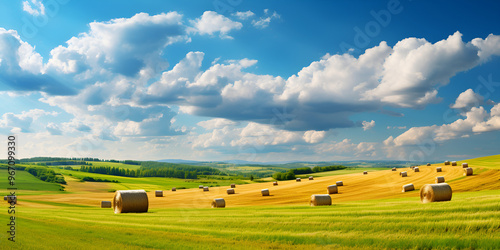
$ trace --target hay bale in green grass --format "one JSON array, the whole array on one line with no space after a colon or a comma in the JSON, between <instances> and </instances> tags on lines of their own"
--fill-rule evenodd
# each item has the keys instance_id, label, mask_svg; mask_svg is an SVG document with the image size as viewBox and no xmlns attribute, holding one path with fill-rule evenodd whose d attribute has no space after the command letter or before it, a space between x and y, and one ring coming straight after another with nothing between
<instances>
[{"instance_id":1,"label":"hay bale in green grass","mask_svg":"<svg viewBox=\"0 0 500 250\"><path fill-rule=\"evenodd\" d=\"M327 188L327 193L329 194L333 194L338 193L338 189L337 185L329 185Z\"/></svg>"},{"instance_id":2,"label":"hay bale in green grass","mask_svg":"<svg viewBox=\"0 0 500 250\"><path fill-rule=\"evenodd\" d=\"M146 191L142 190L119 190L115 192L113 200L113 206L115 214L122 213L138 213L147 212L149 204L147 195Z\"/></svg>"},{"instance_id":3,"label":"hay bale in green grass","mask_svg":"<svg viewBox=\"0 0 500 250\"><path fill-rule=\"evenodd\" d=\"M211 203L211 207L214 208L225 208L225 206L226 204L224 199L222 198L215 198Z\"/></svg>"},{"instance_id":4,"label":"hay bale in green grass","mask_svg":"<svg viewBox=\"0 0 500 250\"><path fill-rule=\"evenodd\" d=\"M111 208L112 206L112 202L110 201L101 201L101 208Z\"/></svg>"},{"instance_id":5,"label":"hay bale in green grass","mask_svg":"<svg viewBox=\"0 0 500 250\"><path fill-rule=\"evenodd\" d=\"M311 206L319 206L328 205L328 206L332 204L332 200L330 196L331 195L325 194L327 195L316 194L311 196L310 205Z\"/></svg>"},{"instance_id":6,"label":"hay bale in green grass","mask_svg":"<svg viewBox=\"0 0 500 250\"><path fill-rule=\"evenodd\" d=\"M402 192L406 192L415 190L414 185L410 183L410 184L403 185L402 188Z\"/></svg>"},{"instance_id":7,"label":"hay bale in green grass","mask_svg":"<svg viewBox=\"0 0 500 250\"><path fill-rule=\"evenodd\" d=\"M441 176L440 177L436 177L435 183L444 183L445 182L445 178Z\"/></svg>"},{"instance_id":8,"label":"hay bale in green grass","mask_svg":"<svg viewBox=\"0 0 500 250\"><path fill-rule=\"evenodd\" d=\"M467 168L465 168L464 171L464 176L472 176L473 174L473 169L469 167Z\"/></svg>"},{"instance_id":9,"label":"hay bale in green grass","mask_svg":"<svg viewBox=\"0 0 500 250\"><path fill-rule=\"evenodd\" d=\"M452 196L452 190L448 183L440 183L438 184L425 184L420 190L420 196L422 203L436 202L443 201L447 201L451 200Z\"/></svg>"}]
</instances>

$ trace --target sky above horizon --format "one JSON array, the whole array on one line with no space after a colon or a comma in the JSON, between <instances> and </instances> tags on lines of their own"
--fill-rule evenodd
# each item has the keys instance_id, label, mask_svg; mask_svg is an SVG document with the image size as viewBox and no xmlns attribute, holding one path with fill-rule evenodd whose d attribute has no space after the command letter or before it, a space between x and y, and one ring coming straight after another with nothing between
<instances>
[{"instance_id":1,"label":"sky above horizon","mask_svg":"<svg viewBox=\"0 0 500 250\"><path fill-rule=\"evenodd\" d=\"M14 133L18 138L18 153L21 158L40 156L146 160L175 159L197 160L298 161L385 160L419 161L456 160L499 154L500 142L500 17L500 3L493 1L462 1L444 2L422 1L255 1L233 0L195 1L113 1L30 0L16 1L0 0L0 94L3 104L0 108L0 131L6 137Z\"/></svg>"}]
</instances>

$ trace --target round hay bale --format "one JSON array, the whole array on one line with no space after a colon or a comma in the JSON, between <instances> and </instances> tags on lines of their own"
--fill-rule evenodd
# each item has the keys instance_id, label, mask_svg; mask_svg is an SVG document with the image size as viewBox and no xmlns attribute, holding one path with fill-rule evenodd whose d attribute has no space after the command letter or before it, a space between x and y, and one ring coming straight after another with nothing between
<instances>
[{"instance_id":1,"label":"round hay bale","mask_svg":"<svg viewBox=\"0 0 500 250\"><path fill-rule=\"evenodd\" d=\"M428 166L431 166L431 164L429 163L425 164Z\"/></svg>"},{"instance_id":2,"label":"round hay bale","mask_svg":"<svg viewBox=\"0 0 500 250\"><path fill-rule=\"evenodd\" d=\"M415 189L413 184L406 184L408 185L403 185L402 188L402 192L406 192L415 190Z\"/></svg>"},{"instance_id":3,"label":"round hay bale","mask_svg":"<svg viewBox=\"0 0 500 250\"><path fill-rule=\"evenodd\" d=\"M206 191L209 191L209 187L208 186L204 186L203 189L204 193Z\"/></svg>"},{"instance_id":4,"label":"round hay bale","mask_svg":"<svg viewBox=\"0 0 500 250\"><path fill-rule=\"evenodd\" d=\"M442 172L442 168L440 167L436 167L436 172Z\"/></svg>"},{"instance_id":5,"label":"round hay bale","mask_svg":"<svg viewBox=\"0 0 500 250\"><path fill-rule=\"evenodd\" d=\"M343 186L343 181L337 181L336 184L338 186Z\"/></svg>"},{"instance_id":6,"label":"round hay bale","mask_svg":"<svg viewBox=\"0 0 500 250\"><path fill-rule=\"evenodd\" d=\"M311 196L310 205L311 206L317 206L328 205L328 206L332 204L332 200L330 196L331 195L325 194L327 195L316 194Z\"/></svg>"},{"instance_id":7,"label":"round hay bale","mask_svg":"<svg viewBox=\"0 0 500 250\"><path fill-rule=\"evenodd\" d=\"M112 202L110 201L101 201L101 208L111 208L112 206Z\"/></svg>"},{"instance_id":8,"label":"round hay bale","mask_svg":"<svg viewBox=\"0 0 500 250\"><path fill-rule=\"evenodd\" d=\"M296 182L301 182L301 178L296 178Z\"/></svg>"},{"instance_id":9,"label":"round hay bale","mask_svg":"<svg viewBox=\"0 0 500 250\"><path fill-rule=\"evenodd\" d=\"M278 182L276 180L274 183L273 181L273 186L277 186L278 184Z\"/></svg>"},{"instance_id":10,"label":"round hay bale","mask_svg":"<svg viewBox=\"0 0 500 250\"><path fill-rule=\"evenodd\" d=\"M469 167L467 168L465 168L464 171L464 176L472 176L473 174L473 169Z\"/></svg>"},{"instance_id":11,"label":"round hay bale","mask_svg":"<svg viewBox=\"0 0 500 250\"><path fill-rule=\"evenodd\" d=\"M393 167L392 170L393 171L397 171L397 168Z\"/></svg>"},{"instance_id":12,"label":"round hay bale","mask_svg":"<svg viewBox=\"0 0 500 250\"><path fill-rule=\"evenodd\" d=\"M230 186L231 188L235 188L237 186L235 184L231 184Z\"/></svg>"},{"instance_id":13,"label":"round hay bale","mask_svg":"<svg viewBox=\"0 0 500 250\"><path fill-rule=\"evenodd\" d=\"M203 189L205 187L203 185L199 185L199 189Z\"/></svg>"},{"instance_id":14,"label":"round hay bale","mask_svg":"<svg viewBox=\"0 0 500 250\"><path fill-rule=\"evenodd\" d=\"M228 196L230 194L235 194L235 190L232 188L228 189L227 188L227 192Z\"/></svg>"},{"instance_id":15,"label":"round hay bale","mask_svg":"<svg viewBox=\"0 0 500 250\"><path fill-rule=\"evenodd\" d=\"M329 194L333 194L338 193L338 189L337 185L329 185L327 188L327 193Z\"/></svg>"},{"instance_id":16,"label":"round hay bale","mask_svg":"<svg viewBox=\"0 0 500 250\"><path fill-rule=\"evenodd\" d=\"M163 197L163 191L159 190L156 190L155 192L155 196L158 197Z\"/></svg>"},{"instance_id":17,"label":"round hay bale","mask_svg":"<svg viewBox=\"0 0 500 250\"><path fill-rule=\"evenodd\" d=\"M453 166L457 166L457 162L456 161L452 161L451 164Z\"/></svg>"},{"instance_id":18,"label":"round hay bale","mask_svg":"<svg viewBox=\"0 0 500 250\"><path fill-rule=\"evenodd\" d=\"M214 208L225 208L225 200L222 198L215 198L211 203L211 207Z\"/></svg>"},{"instance_id":19,"label":"round hay bale","mask_svg":"<svg viewBox=\"0 0 500 250\"><path fill-rule=\"evenodd\" d=\"M462 163L462 167L464 168L468 168L468 163Z\"/></svg>"},{"instance_id":20,"label":"round hay bale","mask_svg":"<svg viewBox=\"0 0 500 250\"><path fill-rule=\"evenodd\" d=\"M400 173L401 177L407 177L407 172L405 171L406 172L402 172Z\"/></svg>"},{"instance_id":21,"label":"round hay bale","mask_svg":"<svg viewBox=\"0 0 500 250\"><path fill-rule=\"evenodd\" d=\"M436 202L443 201L447 201L451 200L452 196L452 190L448 183L440 183L438 184L425 184L420 190L420 196L422 203Z\"/></svg>"},{"instance_id":22,"label":"round hay bale","mask_svg":"<svg viewBox=\"0 0 500 250\"><path fill-rule=\"evenodd\" d=\"M313 176L309 176L309 178L308 176L309 180L314 180Z\"/></svg>"},{"instance_id":23,"label":"round hay bale","mask_svg":"<svg viewBox=\"0 0 500 250\"><path fill-rule=\"evenodd\" d=\"M176 187L174 187L170 190L172 191L176 191Z\"/></svg>"},{"instance_id":24,"label":"round hay bale","mask_svg":"<svg viewBox=\"0 0 500 250\"><path fill-rule=\"evenodd\" d=\"M444 165L450 165L450 161L446 161L445 160Z\"/></svg>"},{"instance_id":25,"label":"round hay bale","mask_svg":"<svg viewBox=\"0 0 500 250\"><path fill-rule=\"evenodd\" d=\"M440 177L436 177L435 183L444 183L445 182L445 178L441 176Z\"/></svg>"},{"instance_id":26,"label":"round hay bale","mask_svg":"<svg viewBox=\"0 0 500 250\"><path fill-rule=\"evenodd\" d=\"M148 201L148 197L146 191L142 190L119 190L115 192L113 200L113 206L115 214L122 213L127 213L132 212L139 213L148 211L149 202Z\"/></svg>"},{"instance_id":27,"label":"round hay bale","mask_svg":"<svg viewBox=\"0 0 500 250\"><path fill-rule=\"evenodd\" d=\"M415 167L414 170L414 172L419 172L419 167Z\"/></svg>"},{"instance_id":28,"label":"round hay bale","mask_svg":"<svg viewBox=\"0 0 500 250\"><path fill-rule=\"evenodd\" d=\"M366 171L364 171L363 174L366 175L369 173Z\"/></svg>"},{"instance_id":29,"label":"round hay bale","mask_svg":"<svg viewBox=\"0 0 500 250\"><path fill-rule=\"evenodd\" d=\"M269 196L270 194L269 189L262 189L261 192L262 196Z\"/></svg>"}]
</instances>

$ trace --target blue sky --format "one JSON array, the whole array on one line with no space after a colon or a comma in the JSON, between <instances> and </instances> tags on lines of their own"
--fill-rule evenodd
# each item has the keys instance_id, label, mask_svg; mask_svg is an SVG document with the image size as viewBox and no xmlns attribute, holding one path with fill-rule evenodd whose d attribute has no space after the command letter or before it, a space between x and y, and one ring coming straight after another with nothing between
<instances>
[{"instance_id":1,"label":"blue sky","mask_svg":"<svg viewBox=\"0 0 500 250\"><path fill-rule=\"evenodd\" d=\"M0 130L4 135L18 134L20 157L49 156L152 160L174 158L197 160L222 160L237 159L255 161L305 160L312 161L367 159L376 160L417 160L428 161L469 158L497 154L500 143L500 78L498 74L500 49L499 4L492 1L477 2L463 1L446 2L416 1L256 1L234 0L196 1L103 1L39 0L13 1L0 0L0 94L4 104L0 108Z\"/></svg>"}]
</instances>

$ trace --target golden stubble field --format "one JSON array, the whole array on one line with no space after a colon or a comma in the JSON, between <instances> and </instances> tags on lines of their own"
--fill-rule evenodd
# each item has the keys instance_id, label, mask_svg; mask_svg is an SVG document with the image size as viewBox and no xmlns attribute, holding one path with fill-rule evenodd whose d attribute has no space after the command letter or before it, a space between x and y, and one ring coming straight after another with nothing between
<instances>
[{"instance_id":1,"label":"golden stubble field","mask_svg":"<svg viewBox=\"0 0 500 250\"><path fill-rule=\"evenodd\" d=\"M465 177L460 162L457 166L434 164L430 166L419 166L421 172L415 172L408 168L399 168L395 171L388 170L378 171L369 171L367 175L363 175L362 170L353 174L321 177L310 180L303 178L301 182L291 181L280 181L278 186L273 186L272 182L249 184L236 186L234 194L229 195L225 193L229 186L211 187L208 192L195 188L178 190L174 192L164 189L164 197L155 197L154 190L148 190L149 204L149 209L164 208L209 208L211 200L215 198L225 198L227 207L287 205L307 205L312 194L326 194L327 185L332 185L339 181L343 181L344 185L339 187L339 193L331 195L333 203L338 203L362 200L413 197L419 200L419 188L425 184L434 183L437 176L443 176L452 188L454 193L459 192L500 189L500 170L485 168L480 166L468 165L474 169L474 175ZM98 183L78 182L71 178L67 178L68 182L67 188L68 194L38 195L24 196L22 200L23 206L38 207L42 204L36 201L81 205L100 206L100 200L112 200L114 193L101 191L107 188L105 183ZM416 191L401 193L402 186L410 183L414 184ZM262 196L260 190L266 188L270 190L270 196ZM398 174L402 171L408 171L408 177L402 177ZM436 172L436 167L442 167L442 172Z\"/></svg>"}]
</instances>

